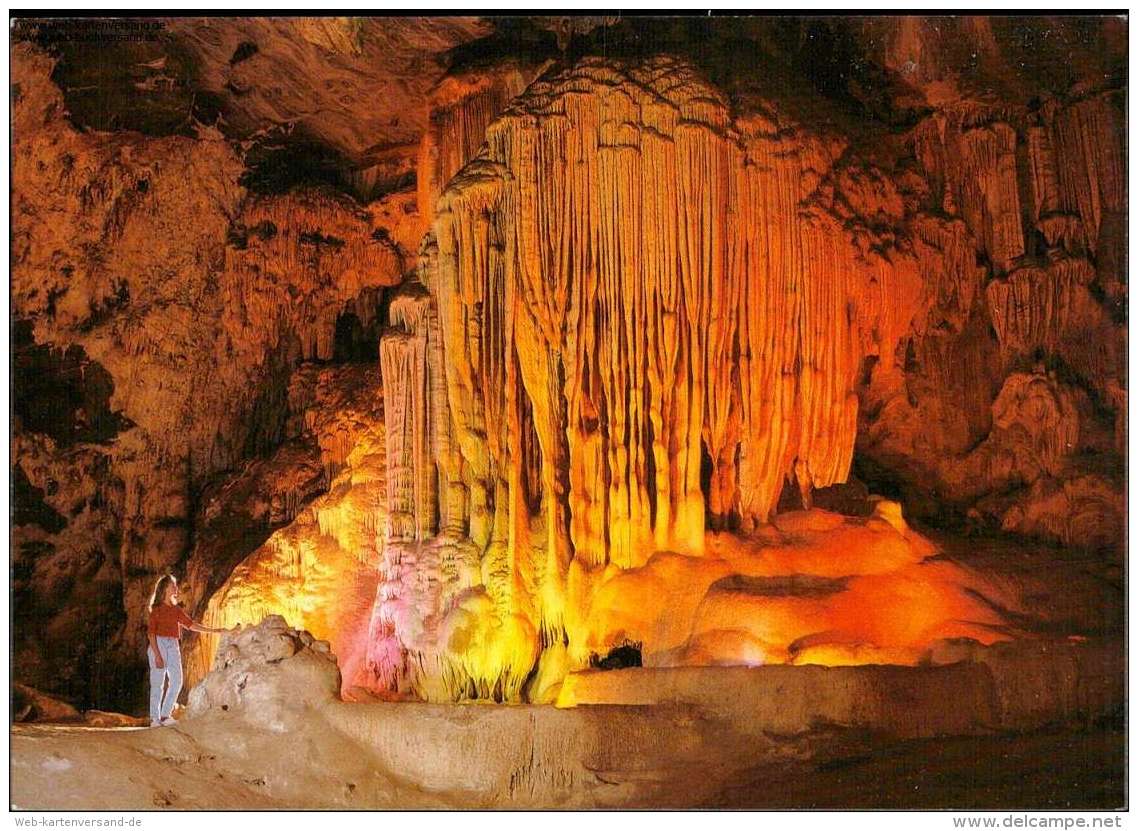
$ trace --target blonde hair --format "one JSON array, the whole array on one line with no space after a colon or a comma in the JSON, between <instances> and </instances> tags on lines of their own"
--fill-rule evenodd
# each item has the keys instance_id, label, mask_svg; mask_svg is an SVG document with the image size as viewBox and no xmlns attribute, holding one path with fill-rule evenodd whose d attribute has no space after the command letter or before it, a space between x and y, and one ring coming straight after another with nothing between
<instances>
[{"instance_id":1,"label":"blonde hair","mask_svg":"<svg viewBox=\"0 0 1138 831\"><path fill-rule=\"evenodd\" d=\"M148 607L148 611L152 611L158 605L164 603L168 586L171 585L177 586L177 579L171 574L167 573L158 579L153 590Z\"/></svg>"}]
</instances>

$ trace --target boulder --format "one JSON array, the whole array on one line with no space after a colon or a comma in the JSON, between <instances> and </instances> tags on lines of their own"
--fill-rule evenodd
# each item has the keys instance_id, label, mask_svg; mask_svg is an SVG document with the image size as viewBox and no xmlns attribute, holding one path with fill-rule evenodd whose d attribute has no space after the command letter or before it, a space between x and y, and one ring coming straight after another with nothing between
<instances>
[{"instance_id":1,"label":"boulder","mask_svg":"<svg viewBox=\"0 0 1138 831\"><path fill-rule=\"evenodd\" d=\"M277 730L283 730L288 716L312 707L321 707L340 698L341 675L336 660L327 642L315 639L309 632L291 628L282 616L270 615L255 626L237 629L223 636L211 670L201 682L190 691L187 715L191 719L211 714L230 713Z\"/></svg>"},{"instance_id":2,"label":"boulder","mask_svg":"<svg viewBox=\"0 0 1138 831\"><path fill-rule=\"evenodd\" d=\"M18 683L13 683L11 687L12 720L18 722L67 722L80 720L82 716L76 708L67 702L32 687Z\"/></svg>"}]
</instances>

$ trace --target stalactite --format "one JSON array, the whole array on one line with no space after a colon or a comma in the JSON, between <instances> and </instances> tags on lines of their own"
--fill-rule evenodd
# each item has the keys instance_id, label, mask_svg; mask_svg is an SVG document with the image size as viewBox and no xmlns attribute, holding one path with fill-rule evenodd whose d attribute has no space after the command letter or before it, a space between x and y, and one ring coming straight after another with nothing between
<instances>
[{"instance_id":1,"label":"stalactite","mask_svg":"<svg viewBox=\"0 0 1138 831\"><path fill-rule=\"evenodd\" d=\"M925 122L914 134L917 155L930 177L943 191L943 211L963 218L997 270L1002 271L1026 252L1017 174L1017 133L1015 125L1006 122L1011 116L1002 110L959 106Z\"/></svg>"},{"instance_id":2,"label":"stalactite","mask_svg":"<svg viewBox=\"0 0 1138 831\"><path fill-rule=\"evenodd\" d=\"M433 531L428 522L423 521L425 513L433 503L426 501L432 497L425 472L429 464L427 456L426 344L424 337L404 334L388 334L381 340L381 367L386 388L392 394L386 412L388 471L387 482L389 501L387 540L395 542L423 539Z\"/></svg>"},{"instance_id":3,"label":"stalactite","mask_svg":"<svg viewBox=\"0 0 1138 831\"><path fill-rule=\"evenodd\" d=\"M578 661L591 587L612 570L640 568L659 549L701 554L708 526L754 526L767 520L788 475L809 492L847 477L856 429L856 380L864 351L895 343L908 319L885 311L890 293L919 279L914 268L900 273L867 246L851 246L847 229L824 203L804 212L802 207L841 153L842 143L797 131L774 116L732 121L724 100L683 63L661 58L635 69L592 59L553 79L537 81L489 127L484 150L457 173L439 200L434 235L424 244L420 272L430 298L404 298L391 303L392 331L381 344L387 393L404 402L388 416L392 540L405 540L385 555L388 577L373 618L376 674L395 679L405 667L443 661L446 689L499 689L528 672L538 645L568 637ZM400 583L437 569L440 543L423 544L416 486L432 459L440 465L436 503L451 540L458 531L481 561L474 584L497 650L479 659L415 634L432 608L440 621L456 612ZM873 190L881 177L862 171L849 182ZM423 690L430 672L418 671L399 683ZM445 440L427 439L430 423L446 425ZM445 371L429 371L434 348Z\"/></svg>"},{"instance_id":4,"label":"stalactite","mask_svg":"<svg viewBox=\"0 0 1138 831\"><path fill-rule=\"evenodd\" d=\"M429 103L429 124L421 143L417 168L418 211L428 224L434 217L435 202L450 180L464 164L476 155L483 142L487 128L511 100L523 90L537 72L536 67L509 64L479 73L471 73L447 77L433 90Z\"/></svg>"},{"instance_id":5,"label":"stalactite","mask_svg":"<svg viewBox=\"0 0 1138 831\"><path fill-rule=\"evenodd\" d=\"M400 288L389 304L390 329L382 336L380 346L382 374L392 402L387 411L390 510L388 539L394 541L423 540L449 528L453 537L461 536L461 529L447 526L451 517L457 514L461 520L461 506L450 506L450 482L459 476L448 464L450 427L445 397L440 336L434 302L421 282L413 281Z\"/></svg>"},{"instance_id":6,"label":"stalactite","mask_svg":"<svg viewBox=\"0 0 1138 831\"><path fill-rule=\"evenodd\" d=\"M1094 314L1096 305L1087 288L1096 275L1090 263L1083 259L1062 258L1051 262L1045 267L1024 267L988 284L986 292L994 326L1001 344L1009 353L1027 355L1041 347L1055 352L1073 329L1081 329Z\"/></svg>"},{"instance_id":7,"label":"stalactite","mask_svg":"<svg viewBox=\"0 0 1138 831\"><path fill-rule=\"evenodd\" d=\"M504 455L521 440L508 430L507 400L526 397L547 466L568 468L573 505L570 534L574 556L590 564L637 565L655 547L701 548L706 511L700 482L701 446L710 454L715 471L715 518L763 522L796 460L816 487L842 479L848 466L856 404L851 396L857 338L847 303L857 300L864 270L824 243L838 230L823 221L802 223L795 217L806 186L803 170L827 167L829 149L820 140L767 140L757 126L743 136L729 122L724 104L680 67L664 63L633 72L634 84L601 63L586 63L564 82L564 95L539 82L489 130L487 154L463 170L444 195L437 230L440 250L439 305L443 315L455 422L472 443L487 434L467 462L503 474L522 454ZM558 423L559 402L542 385L560 362L566 423ZM676 99L665 104L640 92L637 85L655 84ZM554 432L568 432L568 458L559 458Z\"/></svg>"}]
</instances>

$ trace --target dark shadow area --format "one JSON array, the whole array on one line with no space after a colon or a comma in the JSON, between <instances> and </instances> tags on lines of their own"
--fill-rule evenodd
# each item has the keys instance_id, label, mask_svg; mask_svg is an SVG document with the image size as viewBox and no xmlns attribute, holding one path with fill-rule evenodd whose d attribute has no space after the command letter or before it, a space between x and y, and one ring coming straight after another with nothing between
<instances>
[{"instance_id":1,"label":"dark shadow area","mask_svg":"<svg viewBox=\"0 0 1138 831\"><path fill-rule=\"evenodd\" d=\"M167 34L163 21L140 19L51 18L15 20L11 34L14 40L30 40L58 60L51 77L62 91L71 121L80 129L137 131L150 136L194 135L195 122L215 124L222 110L221 99L201 89L191 55Z\"/></svg>"},{"instance_id":2,"label":"dark shadow area","mask_svg":"<svg viewBox=\"0 0 1138 831\"><path fill-rule=\"evenodd\" d=\"M916 470L905 470L906 465L913 466L904 460L898 460L894 466L888 466L855 451L850 474L864 484L870 494L878 495L901 504L906 519L940 530L963 532L967 527L964 509L954 504L947 494L940 493L934 479Z\"/></svg>"},{"instance_id":3,"label":"dark shadow area","mask_svg":"<svg viewBox=\"0 0 1138 831\"><path fill-rule=\"evenodd\" d=\"M811 507L853 517L867 517L873 513L873 504L869 499L870 493L884 495L870 488L856 476L851 474L847 482L839 483L823 488L816 488L811 491ZM804 509L800 487L794 478L785 481L774 513L780 514Z\"/></svg>"},{"instance_id":4,"label":"dark shadow area","mask_svg":"<svg viewBox=\"0 0 1138 831\"><path fill-rule=\"evenodd\" d=\"M11 521L13 526L32 525L38 526L48 533L56 533L66 527L67 521L64 516L49 505L45 500L45 491L32 485L21 466L17 463L12 467L11 490Z\"/></svg>"},{"instance_id":5,"label":"dark shadow area","mask_svg":"<svg viewBox=\"0 0 1138 831\"><path fill-rule=\"evenodd\" d=\"M334 343L333 363L358 363L377 364L379 359L379 323L378 318L365 326L353 311L345 311L337 318Z\"/></svg>"},{"instance_id":6,"label":"dark shadow area","mask_svg":"<svg viewBox=\"0 0 1138 831\"><path fill-rule=\"evenodd\" d=\"M596 653L590 654L589 662L590 668L602 670L615 670L642 666L642 643L627 641L613 648L603 657Z\"/></svg>"},{"instance_id":7,"label":"dark shadow area","mask_svg":"<svg viewBox=\"0 0 1138 831\"><path fill-rule=\"evenodd\" d=\"M61 448L80 443L106 443L131 425L128 419L110 409L113 381L109 373L97 362L90 360L82 347L74 344L64 348L34 342L31 321L13 321L11 332L11 381L12 411L21 429L50 436Z\"/></svg>"},{"instance_id":8,"label":"dark shadow area","mask_svg":"<svg viewBox=\"0 0 1138 831\"><path fill-rule=\"evenodd\" d=\"M1117 809L1126 806L1126 772L1125 733L1120 716L1114 723L1089 725L1082 729L1050 729L1031 733L965 737L947 737L887 742L871 750L843 748L840 740L828 759L759 765L710 801L704 807L826 809L944 809L946 805L961 809L989 810L999 806L1031 806L1037 809Z\"/></svg>"},{"instance_id":9,"label":"dark shadow area","mask_svg":"<svg viewBox=\"0 0 1138 831\"><path fill-rule=\"evenodd\" d=\"M258 194L282 194L303 186L327 186L342 192L353 193L353 188L347 172L352 169L352 162L341 153L316 139L302 134L298 129L288 133L279 130L255 143L246 153L245 160L247 171L238 179L241 185Z\"/></svg>"},{"instance_id":10,"label":"dark shadow area","mask_svg":"<svg viewBox=\"0 0 1138 831\"><path fill-rule=\"evenodd\" d=\"M500 64L504 58L513 58L521 62L534 64L561 57L562 53L558 46L557 37L554 32L539 26L530 18L505 16L492 18L496 31L490 35L458 46L444 53L449 72L453 73L489 68Z\"/></svg>"}]
</instances>

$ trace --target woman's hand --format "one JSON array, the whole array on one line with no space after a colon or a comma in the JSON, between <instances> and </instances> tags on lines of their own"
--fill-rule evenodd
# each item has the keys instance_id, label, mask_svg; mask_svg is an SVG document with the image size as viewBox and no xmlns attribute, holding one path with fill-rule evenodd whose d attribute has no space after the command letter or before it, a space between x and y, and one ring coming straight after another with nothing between
<instances>
[{"instance_id":1,"label":"woman's hand","mask_svg":"<svg viewBox=\"0 0 1138 831\"><path fill-rule=\"evenodd\" d=\"M163 658L159 655L155 655L155 667L159 669L165 669L165 664Z\"/></svg>"}]
</instances>

